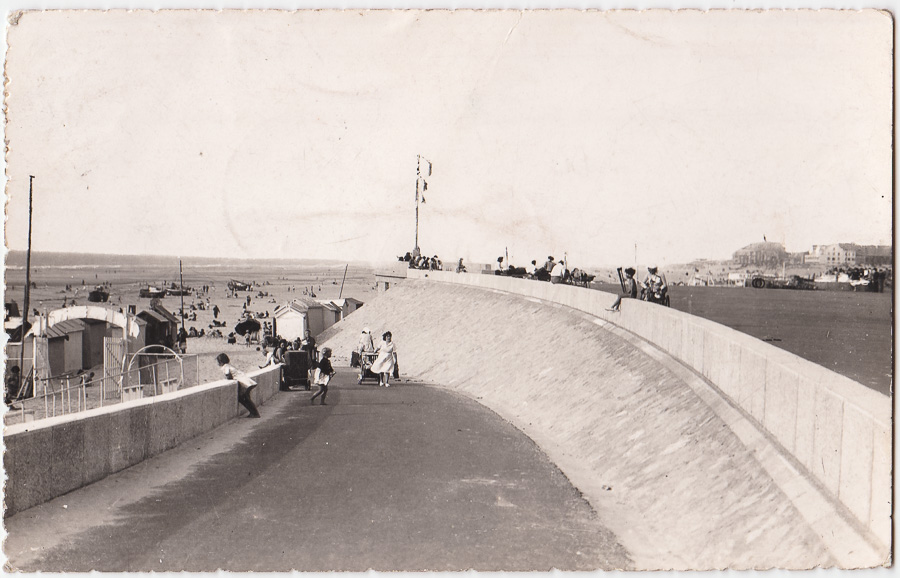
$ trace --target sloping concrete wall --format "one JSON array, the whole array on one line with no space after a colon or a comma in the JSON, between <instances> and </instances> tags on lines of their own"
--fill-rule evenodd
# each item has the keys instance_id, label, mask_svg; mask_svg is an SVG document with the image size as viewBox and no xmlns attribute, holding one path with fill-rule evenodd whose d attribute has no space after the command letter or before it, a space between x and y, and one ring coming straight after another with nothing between
<instances>
[{"instance_id":1,"label":"sloping concrete wall","mask_svg":"<svg viewBox=\"0 0 900 578\"><path fill-rule=\"evenodd\" d=\"M174 447L196 436L211 430L245 411L237 402L237 381L223 380L167 394L90 410L85 412L8 426L4 433L4 466L7 476L5 500L5 516L9 516L101 479ZM258 384L251 394L256 404L262 404L278 392L281 374L281 365L248 373Z\"/></svg>"},{"instance_id":2,"label":"sloping concrete wall","mask_svg":"<svg viewBox=\"0 0 900 578\"><path fill-rule=\"evenodd\" d=\"M650 348L642 339L581 312L498 291L408 279L326 332L319 341L334 348L335 364L346 363L363 326L378 334L391 329L397 349L401 374L463 393L498 413L533 439L590 503L604 523L628 551L636 569L803 568L833 564L852 566L862 557L845 555L854 545L837 544L838 556L824 539L824 530L813 528L757 459L757 452L741 440L671 365L690 374L684 366L658 350L664 364L622 335Z\"/></svg>"},{"instance_id":3,"label":"sloping concrete wall","mask_svg":"<svg viewBox=\"0 0 900 578\"><path fill-rule=\"evenodd\" d=\"M574 308L626 329L652 343L692 368L721 390L735 405L747 413L836 498L845 505L851 514L887 548L891 541L892 406L889 398L841 375L749 336L713 322L671 309L633 300L624 300L619 314L606 311L616 297L612 294L570 286L496 276L408 270L409 277L504 291Z\"/></svg>"}]
</instances>

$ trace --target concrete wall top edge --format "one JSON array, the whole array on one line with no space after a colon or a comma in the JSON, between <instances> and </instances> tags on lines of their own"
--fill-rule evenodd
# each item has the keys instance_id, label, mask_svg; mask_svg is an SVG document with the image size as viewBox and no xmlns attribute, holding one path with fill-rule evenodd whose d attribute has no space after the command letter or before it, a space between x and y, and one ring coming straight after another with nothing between
<instances>
[{"instance_id":1,"label":"concrete wall top edge","mask_svg":"<svg viewBox=\"0 0 900 578\"><path fill-rule=\"evenodd\" d=\"M274 364L262 368L244 373L247 376L252 378L257 376L262 375L280 368L284 364Z\"/></svg>"},{"instance_id":2,"label":"concrete wall top edge","mask_svg":"<svg viewBox=\"0 0 900 578\"><path fill-rule=\"evenodd\" d=\"M658 316L666 316L674 320L687 321L714 335L760 355L772 362L816 382L819 387L825 388L840 398L849 400L856 406L873 417L877 422L888 427L891 422L892 412L890 397L873 390L847 377L748 335L715 322L683 312L638 301L628 304L639 308L654 308ZM537 292L561 289L572 291L589 291L593 290L569 286L555 286L531 280L476 274L458 274L454 272L409 269L407 277L414 279L426 279L469 285L501 288L512 293L532 295ZM591 313L604 318L602 312L595 311ZM625 308L617 315L627 315ZM534 287L538 283L547 287Z\"/></svg>"},{"instance_id":3,"label":"concrete wall top edge","mask_svg":"<svg viewBox=\"0 0 900 578\"><path fill-rule=\"evenodd\" d=\"M213 389L233 386L236 380L218 380L181 390L160 395L96 408L81 412L62 415L34 421L9 425L4 428L3 436L7 437L52 427L57 425L74 422L100 416L128 410L133 408L171 400L198 394ZM279 369L279 364L246 373L250 377L255 377Z\"/></svg>"},{"instance_id":4,"label":"concrete wall top edge","mask_svg":"<svg viewBox=\"0 0 900 578\"><path fill-rule=\"evenodd\" d=\"M212 389L228 386L234 384L234 380L220 380L170 393L94 408L89 410L41 419L36 421L13 424L5 427L3 435L7 437L18 434L52 427L58 425L77 421L98 416L110 414L134 408L203 392Z\"/></svg>"}]
</instances>

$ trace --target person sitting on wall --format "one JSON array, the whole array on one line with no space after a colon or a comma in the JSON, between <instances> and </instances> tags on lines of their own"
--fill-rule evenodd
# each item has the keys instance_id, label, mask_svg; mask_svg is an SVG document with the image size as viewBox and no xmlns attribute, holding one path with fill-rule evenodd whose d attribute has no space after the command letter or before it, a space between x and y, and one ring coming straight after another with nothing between
<instances>
[{"instance_id":1,"label":"person sitting on wall","mask_svg":"<svg viewBox=\"0 0 900 578\"><path fill-rule=\"evenodd\" d=\"M548 273L552 271L555 265L555 260L553 256L548 256L547 260L544 264L543 267Z\"/></svg>"},{"instance_id":2,"label":"person sitting on wall","mask_svg":"<svg viewBox=\"0 0 900 578\"><path fill-rule=\"evenodd\" d=\"M462 258L460 258L457 266L456 271L458 273L464 273L467 271Z\"/></svg>"},{"instance_id":3,"label":"person sitting on wall","mask_svg":"<svg viewBox=\"0 0 900 578\"><path fill-rule=\"evenodd\" d=\"M660 274L656 266L652 266L648 268L648 275L641 285L644 291L644 297L648 302L659 303L664 303L667 292L668 286L664 275Z\"/></svg>"},{"instance_id":4,"label":"person sitting on wall","mask_svg":"<svg viewBox=\"0 0 900 578\"><path fill-rule=\"evenodd\" d=\"M637 283L634 277L636 270L628 266L625 270L624 288L623 293L619 295L608 311L618 312L623 298L629 298L633 299L637 297Z\"/></svg>"},{"instance_id":5,"label":"person sitting on wall","mask_svg":"<svg viewBox=\"0 0 900 578\"><path fill-rule=\"evenodd\" d=\"M550 279L551 283L555 284L559 284L563 282L566 274L566 269L563 261L562 260L554 265L550 273Z\"/></svg>"}]
</instances>

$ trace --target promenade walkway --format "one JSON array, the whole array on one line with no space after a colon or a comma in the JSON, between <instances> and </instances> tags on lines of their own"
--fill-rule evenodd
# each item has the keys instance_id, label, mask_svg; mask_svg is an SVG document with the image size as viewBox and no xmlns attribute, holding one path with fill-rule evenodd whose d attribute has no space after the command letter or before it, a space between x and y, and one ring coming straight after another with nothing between
<instances>
[{"instance_id":1,"label":"promenade walkway","mask_svg":"<svg viewBox=\"0 0 900 578\"><path fill-rule=\"evenodd\" d=\"M521 570L630 568L629 556L579 493L529 438L484 407L452 391L403 382L386 389L357 384L349 369L338 370L326 406L309 405L309 392L282 393L262 408L263 420L237 419L182 446L97 483L6 519L8 567L28 571L213 571L217 569L266 571L307 570Z\"/></svg>"}]
</instances>

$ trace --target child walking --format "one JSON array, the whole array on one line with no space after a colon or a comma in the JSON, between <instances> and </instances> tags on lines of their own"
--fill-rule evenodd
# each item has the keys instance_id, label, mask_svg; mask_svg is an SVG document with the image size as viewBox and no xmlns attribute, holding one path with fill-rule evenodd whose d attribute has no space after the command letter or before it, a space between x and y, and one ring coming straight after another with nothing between
<instances>
[{"instance_id":1,"label":"child walking","mask_svg":"<svg viewBox=\"0 0 900 578\"><path fill-rule=\"evenodd\" d=\"M331 348L326 347L322 349L321 358L318 363L315 373L314 383L319 386L319 391L311 397L310 402L312 405L315 399L321 394L321 405L326 405L325 399L327 395L328 385L335 372L330 361L330 357L332 352Z\"/></svg>"},{"instance_id":2,"label":"child walking","mask_svg":"<svg viewBox=\"0 0 900 578\"><path fill-rule=\"evenodd\" d=\"M238 381L238 401L250 412L248 417L257 418L261 417L256 406L250 396L250 392L257 384L253 380L243 376L238 377L238 371L234 366L230 365L230 360L226 353L221 353L215 358L226 379Z\"/></svg>"}]
</instances>

